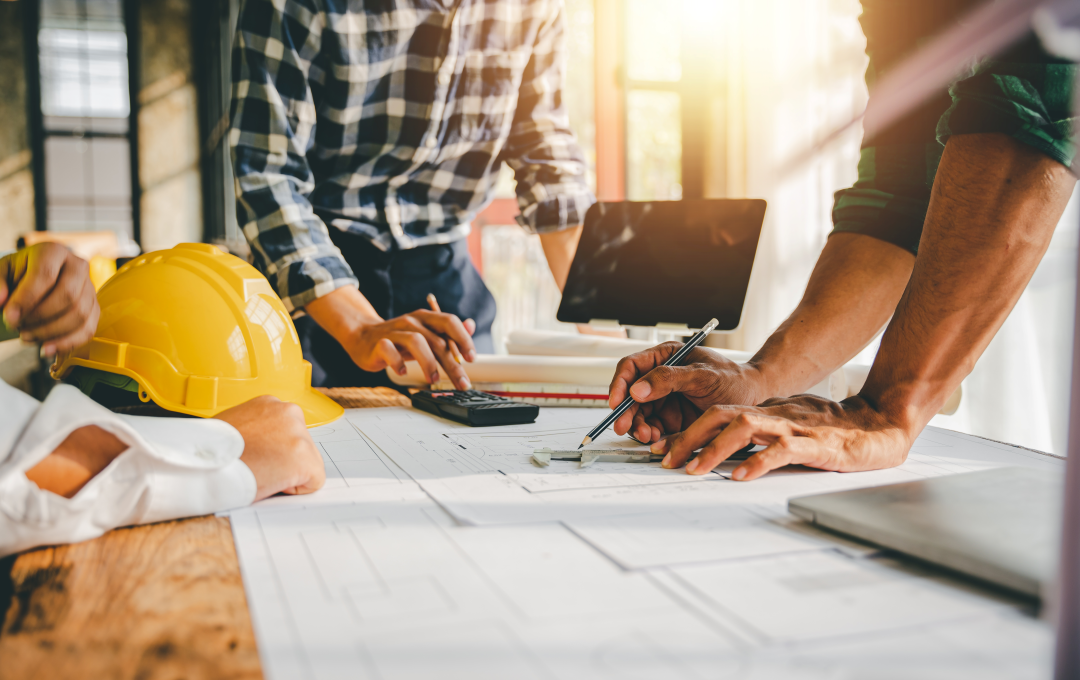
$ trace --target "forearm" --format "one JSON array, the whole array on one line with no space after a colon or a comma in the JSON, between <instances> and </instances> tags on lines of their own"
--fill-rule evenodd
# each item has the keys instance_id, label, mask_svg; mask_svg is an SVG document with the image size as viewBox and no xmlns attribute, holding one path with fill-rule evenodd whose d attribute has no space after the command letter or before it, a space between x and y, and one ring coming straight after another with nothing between
<instances>
[{"instance_id":1,"label":"forearm","mask_svg":"<svg viewBox=\"0 0 1080 680\"><path fill-rule=\"evenodd\" d=\"M888 322L908 282L916 258L909 252L895 245L867 236L838 232L830 237L818 260L801 302L793 313L770 337L750 362L762 377L763 389L758 402L773 397L785 397L804 392L856 355Z\"/></svg>"},{"instance_id":2,"label":"forearm","mask_svg":"<svg viewBox=\"0 0 1080 680\"><path fill-rule=\"evenodd\" d=\"M305 310L317 323L333 337L343 344L347 338L356 334L366 326L384 321L363 294L354 286L343 286L306 304Z\"/></svg>"},{"instance_id":3,"label":"forearm","mask_svg":"<svg viewBox=\"0 0 1080 680\"><path fill-rule=\"evenodd\" d=\"M979 134L950 137L937 174L918 256L909 285L882 340L881 349L860 396L913 438L925 426L960 382L967 376L1018 300L1041 259L1073 189L1076 180L1062 164L1002 134Z\"/></svg>"},{"instance_id":4,"label":"forearm","mask_svg":"<svg viewBox=\"0 0 1080 680\"><path fill-rule=\"evenodd\" d=\"M70 499L127 448L116 436L96 426L87 426L74 431L48 456L26 472L26 477L40 488Z\"/></svg>"},{"instance_id":5,"label":"forearm","mask_svg":"<svg viewBox=\"0 0 1080 680\"><path fill-rule=\"evenodd\" d=\"M471 338L476 329L475 321L468 319L462 320L452 314L420 309L384 321L371 304L357 288L345 285L308 303L305 309L310 316L342 346L356 365L365 371L374 372L389 368L400 375L408 373L404 361L416 360L432 384L440 381L440 366L459 389L471 389L471 384L451 345L456 345L461 357L470 362L476 359L476 349Z\"/></svg>"},{"instance_id":6,"label":"forearm","mask_svg":"<svg viewBox=\"0 0 1080 680\"><path fill-rule=\"evenodd\" d=\"M540 240L551 271L559 290L563 291L582 231L583 227L579 225L567 229L539 234Z\"/></svg>"}]
</instances>

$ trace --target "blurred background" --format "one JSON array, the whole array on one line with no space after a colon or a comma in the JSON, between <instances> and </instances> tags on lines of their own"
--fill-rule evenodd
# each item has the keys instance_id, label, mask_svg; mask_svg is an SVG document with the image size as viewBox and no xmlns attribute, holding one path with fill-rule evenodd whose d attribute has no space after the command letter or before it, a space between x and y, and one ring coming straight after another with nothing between
<instances>
[{"instance_id":1,"label":"blurred background","mask_svg":"<svg viewBox=\"0 0 1080 680\"><path fill-rule=\"evenodd\" d=\"M829 231L833 192L855 181L860 131L839 138L794 173L780 172L795 157L861 111L866 103L864 41L858 22L859 0L566 0L568 59L565 97L571 121L589 161L589 180L600 200L676 200L680 198L765 198L769 206L740 329L716 338L714 345L754 351L796 305ZM225 139L229 98L229 50L240 0L1 0L0 5L0 225L0 251L10 249L26 234L103 231L116 234L116 256L170 247L185 240L215 242L242 256L247 248L235 222L233 187ZM1075 196L1046 258L1018 306L969 379L960 412L933 423L1050 452L1064 452L1077 245ZM517 328L574 329L554 321L559 297L537 240L516 227L512 176L505 167L496 199L475 221L469 249L499 304L495 338ZM858 359L870 364L876 351L876 341Z\"/></svg>"}]
</instances>

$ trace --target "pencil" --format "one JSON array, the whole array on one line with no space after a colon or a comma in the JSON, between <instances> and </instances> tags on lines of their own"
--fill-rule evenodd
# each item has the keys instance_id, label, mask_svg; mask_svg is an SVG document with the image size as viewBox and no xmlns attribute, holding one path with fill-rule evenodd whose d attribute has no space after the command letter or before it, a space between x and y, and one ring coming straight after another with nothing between
<instances>
[{"instance_id":1,"label":"pencil","mask_svg":"<svg viewBox=\"0 0 1080 680\"><path fill-rule=\"evenodd\" d=\"M451 354L457 363L462 364L463 362L463 358L454 341L448 339L448 348ZM432 292L427 295L427 301L430 307L433 312L442 312L436 298Z\"/></svg>"},{"instance_id":2,"label":"pencil","mask_svg":"<svg viewBox=\"0 0 1080 680\"><path fill-rule=\"evenodd\" d=\"M668 358L662 365L667 366L674 366L679 364L691 350L697 347L718 324L718 320L713 318L682 347ZM634 403L634 399L628 395L622 403L617 407L599 424L591 430L578 447L580 449L594 440L617 420Z\"/></svg>"}]
</instances>

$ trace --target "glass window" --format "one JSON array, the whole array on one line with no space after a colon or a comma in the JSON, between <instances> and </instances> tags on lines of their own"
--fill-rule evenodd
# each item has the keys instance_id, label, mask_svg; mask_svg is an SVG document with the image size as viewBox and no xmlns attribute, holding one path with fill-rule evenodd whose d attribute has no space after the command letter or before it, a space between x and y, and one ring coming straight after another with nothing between
<instances>
[{"instance_id":1,"label":"glass window","mask_svg":"<svg viewBox=\"0 0 1080 680\"><path fill-rule=\"evenodd\" d=\"M132 235L132 186L129 132L130 104L128 78L127 43L121 0L42 0L38 40L45 153L46 225L49 230L70 231L113 230L123 238Z\"/></svg>"},{"instance_id":2,"label":"glass window","mask_svg":"<svg viewBox=\"0 0 1080 680\"><path fill-rule=\"evenodd\" d=\"M682 196L681 173L682 146L680 97L678 93L647 90L631 90L627 96L626 116L627 120L627 191L629 200L637 201L658 200L679 200Z\"/></svg>"},{"instance_id":3,"label":"glass window","mask_svg":"<svg viewBox=\"0 0 1080 680\"><path fill-rule=\"evenodd\" d=\"M571 127L586 158L587 164L587 180L592 190L596 187L595 172L596 160L594 88L594 0L566 0L565 5L567 24L567 55L568 67L564 90L564 102L568 111Z\"/></svg>"},{"instance_id":4,"label":"glass window","mask_svg":"<svg viewBox=\"0 0 1080 680\"><path fill-rule=\"evenodd\" d=\"M129 147L126 139L106 137L80 137L52 135L45 138L46 193L48 201L48 229L59 231L86 231L109 230L122 234L131 233L131 185Z\"/></svg>"},{"instance_id":5,"label":"glass window","mask_svg":"<svg viewBox=\"0 0 1080 680\"><path fill-rule=\"evenodd\" d=\"M681 23L683 18L682 3L678 0L668 0L662 4L652 0L627 0L625 5L626 17L626 56L627 78L632 81L649 81L676 82L680 80L682 72L681 59Z\"/></svg>"},{"instance_id":6,"label":"glass window","mask_svg":"<svg viewBox=\"0 0 1080 680\"><path fill-rule=\"evenodd\" d=\"M126 118L129 112L127 59L127 41L123 30L78 29L66 28L43 28L39 33L39 47L41 51L42 109L45 116Z\"/></svg>"}]
</instances>

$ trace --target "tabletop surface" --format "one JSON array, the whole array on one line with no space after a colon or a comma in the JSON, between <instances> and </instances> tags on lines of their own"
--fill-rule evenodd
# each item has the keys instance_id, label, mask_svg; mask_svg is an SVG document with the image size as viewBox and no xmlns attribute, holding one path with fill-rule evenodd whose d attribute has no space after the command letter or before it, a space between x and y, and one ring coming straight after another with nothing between
<instances>
[{"instance_id":1,"label":"tabletop surface","mask_svg":"<svg viewBox=\"0 0 1080 680\"><path fill-rule=\"evenodd\" d=\"M5 611L0 629L0 679L61 678L73 677L106 679L261 678L262 673L229 522L226 518L210 516L114 530L97 539L71 545L43 548L0 560L0 605ZM388 388L336 388L322 390L346 408L409 405L408 398Z\"/></svg>"}]
</instances>

